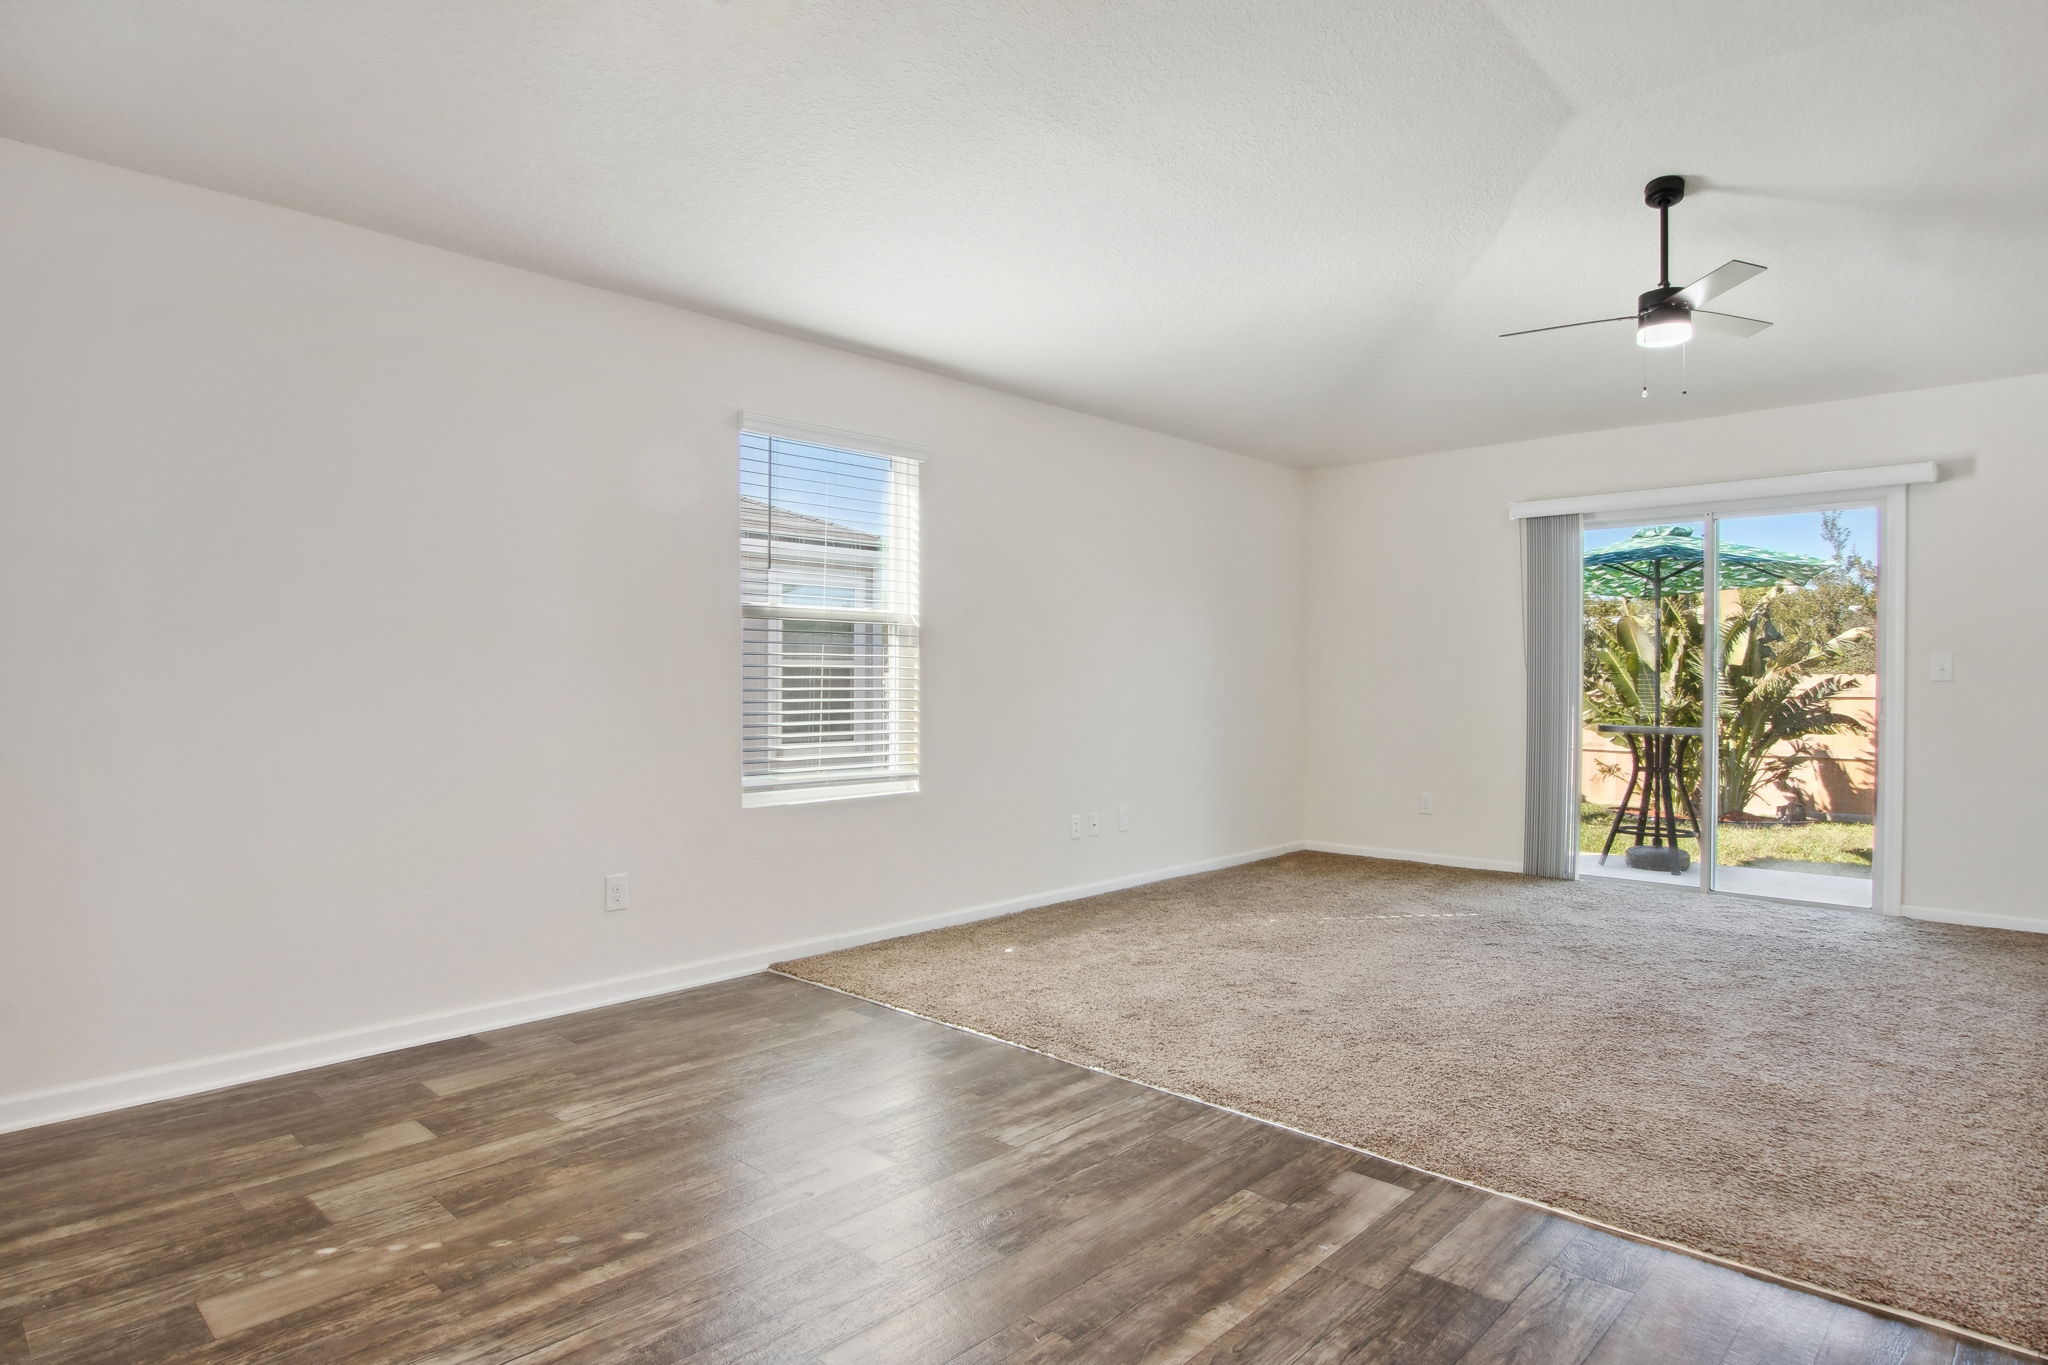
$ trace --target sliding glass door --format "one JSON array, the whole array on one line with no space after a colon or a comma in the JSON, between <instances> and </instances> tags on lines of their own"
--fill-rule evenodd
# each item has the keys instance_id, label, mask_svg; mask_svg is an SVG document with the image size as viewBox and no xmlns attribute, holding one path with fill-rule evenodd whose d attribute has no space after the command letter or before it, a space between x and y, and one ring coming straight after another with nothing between
<instances>
[{"instance_id":1,"label":"sliding glass door","mask_svg":"<svg viewBox=\"0 0 2048 1365\"><path fill-rule=\"evenodd\" d=\"M1715 609L1720 622L1718 822L1712 884L1730 892L1870 907L1876 831L1878 509L1864 506L1717 518L1722 586ZM1755 561L1771 566L1807 561L1798 577L1747 576L1744 566Z\"/></svg>"},{"instance_id":2,"label":"sliding glass door","mask_svg":"<svg viewBox=\"0 0 2048 1365\"><path fill-rule=\"evenodd\" d=\"M1819 903L1871 907L1878 848L1879 610L1880 506L1856 505L1706 512L1693 518L1589 526L1585 532L1584 672L1580 873Z\"/></svg>"}]
</instances>

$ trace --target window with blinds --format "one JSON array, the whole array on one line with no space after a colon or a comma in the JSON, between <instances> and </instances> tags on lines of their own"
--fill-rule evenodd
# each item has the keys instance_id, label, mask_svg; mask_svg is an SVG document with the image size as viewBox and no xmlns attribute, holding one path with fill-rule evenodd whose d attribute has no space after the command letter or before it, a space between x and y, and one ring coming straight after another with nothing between
<instances>
[{"instance_id":1,"label":"window with blinds","mask_svg":"<svg viewBox=\"0 0 2048 1365\"><path fill-rule=\"evenodd\" d=\"M916 790L918 774L917 459L855 448L755 429L767 423L749 418L740 436L740 507L742 588L742 804L759 805Z\"/></svg>"}]
</instances>

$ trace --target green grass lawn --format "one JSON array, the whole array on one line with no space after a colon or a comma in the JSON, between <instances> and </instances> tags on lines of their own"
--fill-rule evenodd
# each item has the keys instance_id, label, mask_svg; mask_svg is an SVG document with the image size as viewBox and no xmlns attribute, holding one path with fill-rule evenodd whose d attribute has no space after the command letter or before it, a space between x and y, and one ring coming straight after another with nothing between
<instances>
[{"instance_id":1,"label":"green grass lawn","mask_svg":"<svg viewBox=\"0 0 2048 1365\"><path fill-rule=\"evenodd\" d=\"M1755 825L1723 821L1718 828L1718 854L1721 865L1749 865L1764 859L1846 864L1869 869L1873 856L1873 827L1866 823L1818 823L1799 826ZM1605 840L1613 815L1612 807L1581 803L1580 850L1598 854ZM1627 827L1612 849L1617 859L1633 841ZM1683 840L1680 845L1697 859L1700 854L1695 840Z\"/></svg>"}]
</instances>

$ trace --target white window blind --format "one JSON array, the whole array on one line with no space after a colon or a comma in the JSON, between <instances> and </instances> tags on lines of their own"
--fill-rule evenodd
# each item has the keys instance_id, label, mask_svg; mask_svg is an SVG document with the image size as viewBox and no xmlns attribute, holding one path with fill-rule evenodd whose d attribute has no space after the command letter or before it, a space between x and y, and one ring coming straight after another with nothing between
<instances>
[{"instance_id":1,"label":"white window blind","mask_svg":"<svg viewBox=\"0 0 2048 1365\"><path fill-rule=\"evenodd\" d=\"M917 459L760 431L748 426L740 434L742 607L742 801L752 806L916 789L918 776Z\"/></svg>"}]
</instances>

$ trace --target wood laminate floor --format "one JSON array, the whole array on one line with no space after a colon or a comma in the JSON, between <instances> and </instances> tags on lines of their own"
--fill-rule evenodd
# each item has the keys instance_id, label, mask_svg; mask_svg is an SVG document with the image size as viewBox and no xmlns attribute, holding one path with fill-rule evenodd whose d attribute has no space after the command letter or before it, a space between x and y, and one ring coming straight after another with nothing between
<instances>
[{"instance_id":1,"label":"wood laminate floor","mask_svg":"<svg viewBox=\"0 0 2048 1365\"><path fill-rule=\"evenodd\" d=\"M1990 1365L2019 1358L1766 1282L1237 1116L779 977L760 976L0 1138L0 1362L787 1362L792 1365L1042 1362L1736 1362Z\"/></svg>"}]
</instances>

